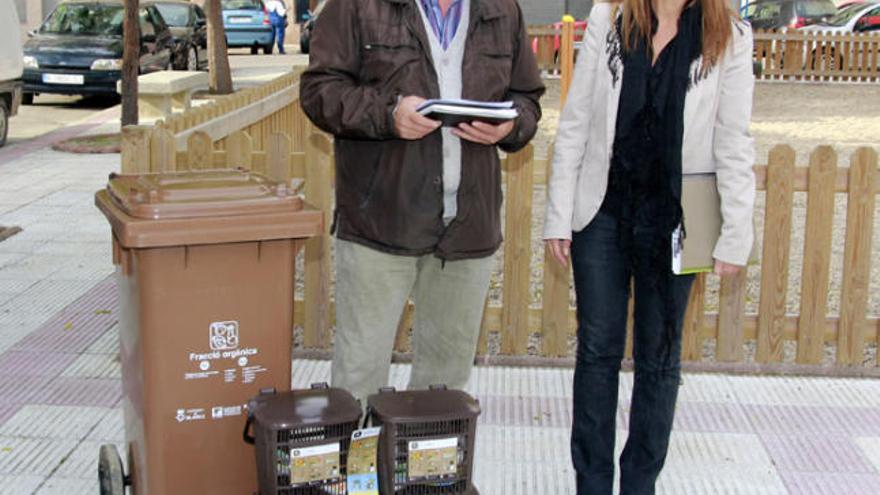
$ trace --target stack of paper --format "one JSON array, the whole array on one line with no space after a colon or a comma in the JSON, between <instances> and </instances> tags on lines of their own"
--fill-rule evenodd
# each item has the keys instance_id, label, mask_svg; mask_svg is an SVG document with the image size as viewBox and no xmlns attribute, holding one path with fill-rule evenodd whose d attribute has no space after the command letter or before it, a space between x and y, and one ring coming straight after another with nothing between
<instances>
[{"instance_id":1,"label":"stack of paper","mask_svg":"<svg viewBox=\"0 0 880 495\"><path fill-rule=\"evenodd\" d=\"M513 101L499 102L483 102L471 100L455 99L434 99L426 101L416 109L421 114L429 118L442 121L443 126L456 126L462 122L480 121L495 124L514 119L518 116L518 112L513 106Z\"/></svg>"}]
</instances>

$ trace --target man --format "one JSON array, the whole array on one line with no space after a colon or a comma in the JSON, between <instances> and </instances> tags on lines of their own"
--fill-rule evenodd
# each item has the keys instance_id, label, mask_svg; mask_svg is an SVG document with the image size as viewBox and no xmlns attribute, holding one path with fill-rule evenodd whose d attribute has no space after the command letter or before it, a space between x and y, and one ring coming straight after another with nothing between
<instances>
[{"instance_id":1,"label":"man","mask_svg":"<svg viewBox=\"0 0 880 495\"><path fill-rule=\"evenodd\" d=\"M283 1L279 0L268 0L265 4L265 8L269 15L275 41L277 45L279 54L285 54L284 43L286 24L287 26L287 10Z\"/></svg>"},{"instance_id":2,"label":"man","mask_svg":"<svg viewBox=\"0 0 880 495\"><path fill-rule=\"evenodd\" d=\"M302 109L317 126L335 136L336 162L336 292L337 328L331 381L362 400L387 384L392 349L399 318L410 294L416 306L413 340L414 358L409 387L416 390L439 382L453 388L463 388L470 375L495 253L500 244L501 174L496 146L509 153L522 148L534 136L540 115L539 99L544 90L516 0L330 0L319 18L312 40L311 64L301 79ZM519 115L515 120L495 125L481 122L464 123L449 129L415 111L426 98L462 98L484 101L513 101Z\"/></svg>"}]
</instances>

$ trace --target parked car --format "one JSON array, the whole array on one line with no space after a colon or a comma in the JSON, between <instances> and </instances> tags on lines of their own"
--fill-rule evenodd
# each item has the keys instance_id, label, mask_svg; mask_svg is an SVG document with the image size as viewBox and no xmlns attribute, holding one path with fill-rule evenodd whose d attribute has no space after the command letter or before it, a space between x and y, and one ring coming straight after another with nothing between
<instances>
[{"instance_id":1,"label":"parked car","mask_svg":"<svg viewBox=\"0 0 880 495\"><path fill-rule=\"evenodd\" d=\"M29 33L31 37L24 46L24 89L23 102L32 104L34 95L44 93L84 95L117 95L117 82L121 77L123 46L123 4L121 0L72 0L58 5L38 29ZM145 4L139 10L141 56L139 60L139 72L146 73L172 68L172 35L157 8L151 4Z\"/></svg>"},{"instance_id":2,"label":"parked car","mask_svg":"<svg viewBox=\"0 0 880 495\"><path fill-rule=\"evenodd\" d=\"M265 54L271 54L273 50L274 33L270 21L269 15L262 0L221 0L223 20L228 47L249 47L252 54L257 54L261 47Z\"/></svg>"},{"instance_id":3,"label":"parked car","mask_svg":"<svg viewBox=\"0 0 880 495\"><path fill-rule=\"evenodd\" d=\"M825 32L835 34L842 34L858 32L880 32L880 2L871 2L873 3L854 4L842 10L836 15L825 21L799 29L799 31L816 32ZM832 42L819 41L815 47L809 48L805 47L805 57L807 54L806 50L812 50L812 57L808 57L812 69L827 68L837 69L849 67L848 61L855 61L858 67L860 61L866 61L870 59L864 57L864 45L860 43L839 44Z\"/></svg>"},{"instance_id":4,"label":"parked car","mask_svg":"<svg viewBox=\"0 0 880 495\"><path fill-rule=\"evenodd\" d=\"M837 14L826 20L800 29L802 31L812 31L842 33L863 32L880 31L880 3L876 2L868 3L853 4L839 11Z\"/></svg>"},{"instance_id":5,"label":"parked car","mask_svg":"<svg viewBox=\"0 0 880 495\"><path fill-rule=\"evenodd\" d=\"M585 20L574 22L574 41L576 50L583 41L584 34L587 27L587 21ZM561 45L561 35L558 34L554 36L554 60L558 59L559 52ZM536 55L538 51L538 36L532 38L532 50ZM561 32L563 26L563 22L556 22L550 26L555 30Z\"/></svg>"},{"instance_id":6,"label":"parked car","mask_svg":"<svg viewBox=\"0 0 880 495\"><path fill-rule=\"evenodd\" d=\"M303 54L308 54L310 47L310 39L312 34L318 17L326 4L326 0L322 0L316 7L314 11L308 11L305 19L301 26L300 43L300 52Z\"/></svg>"},{"instance_id":7,"label":"parked car","mask_svg":"<svg viewBox=\"0 0 880 495\"><path fill-rule=\"evenodd\" d=\"M172 35L175 47L173 55L173 69L195 71L207 68L208 63L207 50L207 27L206 16L202 8L188 1L178 0L160 0L149 2L156 6L169 28Z\"/></svg>"},{"instance_id":8,"label":"parked car","mask_svg":"<svg viewBox=\"0 0 880 495\"><path fill-rule=\"evenodd\" d=\"M20 26L15 6L13 2L0 2L0 147L6 144L9 126L9 118L16 115L21 100L22 88L22 49L20 37Z\"/></svg>"},{"instance_id":9,"label":"parked car","mask_svg":"<svg viewBox=\"0 0 880 495\"><path fill-rule=\"evenodd\" d=\"M743 17L750 22L753 29L769 29L798 28L826 20L838 12L831 0L757 0L743 7Z\"/></svg>"}]
</instances>

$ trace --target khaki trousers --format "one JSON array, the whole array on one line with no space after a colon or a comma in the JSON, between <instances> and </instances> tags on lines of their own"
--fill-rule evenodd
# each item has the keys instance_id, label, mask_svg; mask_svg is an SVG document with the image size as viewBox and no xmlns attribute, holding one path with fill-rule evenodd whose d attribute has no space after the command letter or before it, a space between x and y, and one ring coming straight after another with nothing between
<instances>
[{"instance_id":1,"label":"khaki trousers","mask_svg":"<svg viewBox=\"0 0 880 495\"><path fill-rule=\"evenodd\" d=\"M413 362L408 389L423 389L433 384L444 384L453 389L463 389L469 378L475 354L493 264L490 258L443 262L432 255L418 257L391 255L355 243L336 239L336 329L332 370L332 385L350 391L365 407L367 397L387 385L393 347L400 317L410 295L415 305L413 332Z\"/></svg>"}]
</instances>

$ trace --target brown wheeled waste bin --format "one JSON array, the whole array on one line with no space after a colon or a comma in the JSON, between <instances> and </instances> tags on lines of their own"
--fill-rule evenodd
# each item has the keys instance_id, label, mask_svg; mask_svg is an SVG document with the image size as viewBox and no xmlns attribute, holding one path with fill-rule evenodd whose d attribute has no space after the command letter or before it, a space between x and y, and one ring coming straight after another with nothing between
<instances>
[{"instance_id":1,"label":"brown wheeled waste bin","mask_svg":"<svg viewBox=\"0 0 880 495\"><path fill-rule=\"evenodd\" d=\"M295 266L295 256L305 239L320 233L324 223L320 212L305 208L302 201L285 184L239 169L136 175L111 175L107 189L96 193L96 204L112 225L116 274L121 306L120 341L129 475L123 476L122 464L113 446L103 446L98 470L103 493L122 494L127 483L135 494L251 494L257 489L252 450L241 441L241 427L246 417L245 404L263 388L290 389Z\"/></svg>"}]
</instances>

